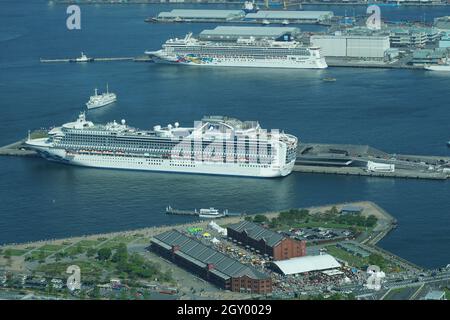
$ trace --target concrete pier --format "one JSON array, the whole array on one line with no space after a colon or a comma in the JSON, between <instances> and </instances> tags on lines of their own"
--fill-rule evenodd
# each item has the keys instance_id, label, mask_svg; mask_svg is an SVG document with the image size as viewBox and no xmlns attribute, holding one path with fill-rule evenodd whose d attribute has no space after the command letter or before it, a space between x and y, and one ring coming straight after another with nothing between
<instances>
[{"instance_id":1,"label":"concrete pier","mask_svg":"<svg viewBox=\"0 0 450 320\"><path fill-rule=\"evenodd\" d=\"M136 57L106 57L92 58L92 60L84 62L80 62L74 61L74 58L49 59L45 59L41 58L40 61L42 63L64 63L71 62L77 64L83 63L100 62L105 62L124 61L145 62L149 62L153 61L148 57L146 56L138 56Z\"/></svg>"},{"instance_id":2,"label":"concrete pier","mask_svg":"<svg viewBox=\"0 0 450 320\"><path fill-rule=\"evenodd\" d=\"M448 175L443 173L425 172L418 171L414 170L410 170L398 169L394 172L368 172L362 168L354 167L327 167L311 166L295 165L293 171L308 173L334 174L345 175L360 176L379 177L398 178L421 179L442 180L446 180L448 177Z\"/></svg>"},{"instance_id":3,"label":"concrete pier","mask_svg":"<svg viewBox=\"0 0 450 320\"><path fill-rule=\"evenodd\" d=\"M19 141L9 145L1 147L0 150L0 156L37 156L36 152L31 150L27 150L23 148L24 146L25 139Z\"/></svg>"},{"instance_id":4,"label":"concrete pier","mask_svg":"<svg viewBox=\"0 0 450 320\"><path fill-rule=\"evenodd\" d=\"M418 179L445 180L450 177L450 157L442 156L431 156L390 154L366 145L322 144L308 144L299 144L298 149L296 163L292 171L307 173L330 174L376 177ZM36 152L31 150L27 150L24 145L25 139L19 141L0 148L0 156L37 156ZM392 164L396 166L394 172L376 171L367 171L367 164L369 161L386 164Z\"/></svg>"},{"instance_id":5,"label":"concrete pier","mask_svg":"<svg viewBox=\"0 0 450 320\"><path fill-rule=\"evenodd\" d=\"M309 173L334 174L364 176L377 177L400 178L444 180L450 177L450 157L442 156L430 156L391 154L371 147L367 145L322 144L299 144L296 163L294 167L294 171ZM367 162L373 162L385 164L394 165L396 169L392 172L378 171L367 171Z\"/></svg>"}]
</instances>

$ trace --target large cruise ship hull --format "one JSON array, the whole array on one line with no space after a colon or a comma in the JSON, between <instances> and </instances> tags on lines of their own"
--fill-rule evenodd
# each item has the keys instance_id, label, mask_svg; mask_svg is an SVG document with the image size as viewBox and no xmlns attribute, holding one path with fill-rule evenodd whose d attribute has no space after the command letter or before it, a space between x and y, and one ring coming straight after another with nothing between
<instances>
[{"instance_id":1,"label":"large cruise ship hull","mask_svg":"<svg viewBox=\"0 0 450 320\"><path fill-rule=\"evenodd\" d=\"M143 157L114 156L83 154L73 154L62 149L44 147L28 144L30 148L36 150L40 155L48 160L79 166L114 169L134 170L164 172L187 173L217 175L270 178L287 176L291 173L295 163L295 161L279 167L273 165L265 167L256 164L251 165L243 163L223 163L205 162L184 160L162 159Z\"/></svg>"},{"instance_id":2,"label":"large cruise ship hull","mask_svg":"<svg viewBox=\"0 0 450 320\"><path fill-rule=\"evenodd\" d=\"M328 67L324 58L316 59L307 59L294 61L286 59L248 59L244 60L234 59L213 59L203 60L188 58L177 58L164 57L153 55L152 57L154 62L159 63L185 65L189 66L212 67L244 67L267 68L303 69L324 69Z\"/></svg>"}]
</instances>

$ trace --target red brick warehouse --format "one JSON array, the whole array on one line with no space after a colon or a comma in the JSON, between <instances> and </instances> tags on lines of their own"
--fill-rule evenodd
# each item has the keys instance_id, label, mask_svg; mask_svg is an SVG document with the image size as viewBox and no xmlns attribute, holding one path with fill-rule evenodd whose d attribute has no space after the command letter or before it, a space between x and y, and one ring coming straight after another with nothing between
<instances>
[{"instance_id":1,"label":"red brick warehouse","mask_svg":"<svg viewBox=\"0 0 450 320\"><path fill-rule=\"evenodd\" d=\"M231 238L245 246L249 246L259 251L260 254L266 254L270 256L275 260L281 260L304 256L306 255L306 242L291 238L265 228L258 224L248 221L243 221L241 222L227 227L227 235Z\"/></svg>"}]
</instances>

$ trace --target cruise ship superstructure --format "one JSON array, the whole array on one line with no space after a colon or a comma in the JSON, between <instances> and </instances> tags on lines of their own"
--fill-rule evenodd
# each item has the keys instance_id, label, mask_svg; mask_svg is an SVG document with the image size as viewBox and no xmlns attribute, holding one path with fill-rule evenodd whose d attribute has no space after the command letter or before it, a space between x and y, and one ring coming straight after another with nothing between
<instances>
[{"instance_id":1,"label":"cruise ship superstructure","mask_svg":"<svg viewBox=\"0 0 450 320\"><path fill-rule=\"evenodd\" d=\"M28 138L26 145L47 159L82 166L172 172L262 177L273 177L286 176L292 171L296 158L297 140L295 136L275 130L268 131L261 128L257 121L242 121L232 118L217 116L209 116L195 122L194 127L182 127L177 123L163 127L158 125L151 130L141 130L128 126L124 119L119 123L114 121L105 125L97 124L87 120L85 114L81 113L77 120L52 129L48 133L48 137L36 139Z\"/></svg>"},{"instance_id":2,"label":"cruise ship superstructure","mask_svg":"<svg viewBox=\"0 0 450 320\"><path fill-rule=\"evenodd\" d=\"M256 39L252 37L244 38L240 38L232 42L203 41L194 38L190 32L185 38L181 39L176 38L167 40L160 51L145 51L155 62L200 66L244 67L292 68L302 68L320 69L327 68L327 64L318 47L307 47L296 41L281 41L269 39Z\"/></svg>"}]
</instances>

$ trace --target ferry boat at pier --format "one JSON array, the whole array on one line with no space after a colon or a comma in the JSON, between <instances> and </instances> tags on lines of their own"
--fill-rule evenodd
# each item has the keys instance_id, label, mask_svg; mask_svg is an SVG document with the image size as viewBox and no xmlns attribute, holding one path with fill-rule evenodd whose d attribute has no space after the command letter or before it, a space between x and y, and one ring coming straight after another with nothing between
<instances>
[{"instance_id":1,"label":"ferry boat at pier","mask_svg":"<svg viewBox=\"0 0 450 320\"><path fill-rule=\"evenodd\" d=\"M142 130L128 126L123 119L119 124L115 121L105 124L96 124L87 120L85 114L81 113L77 120L52 129L48 133L48 137L33 139L29 138L26 142L27 147L36 151L46 159L74 165L93 167L168 172L243 176L252 177L277 177L289 175L295 165L298 139L294 136L277 130L268 131L261 128L257 121L242 121L232 118L220 116L208 116L194 123L194 127L181 127L177 122L164 127L157 125L151 130Z\"/></svg>"},{"instance_id":2,"label":"ferry boat at pier","mask_svg":"<svg viewBox=\"0 0 450 320\"><path fill-rule=\"evenodd\" d=\"M181 39L176 38L167 40L161 50L144 52L157 63L164 63L197 66L240 67L249 67L319 69L327 68L327 63L322 55L319 47L307 47L296 41L280 41L268 39L243 38L230 42L202 41L192 37L192 33L188 33L185 38Z\"/></svg>"}]
</instances>

